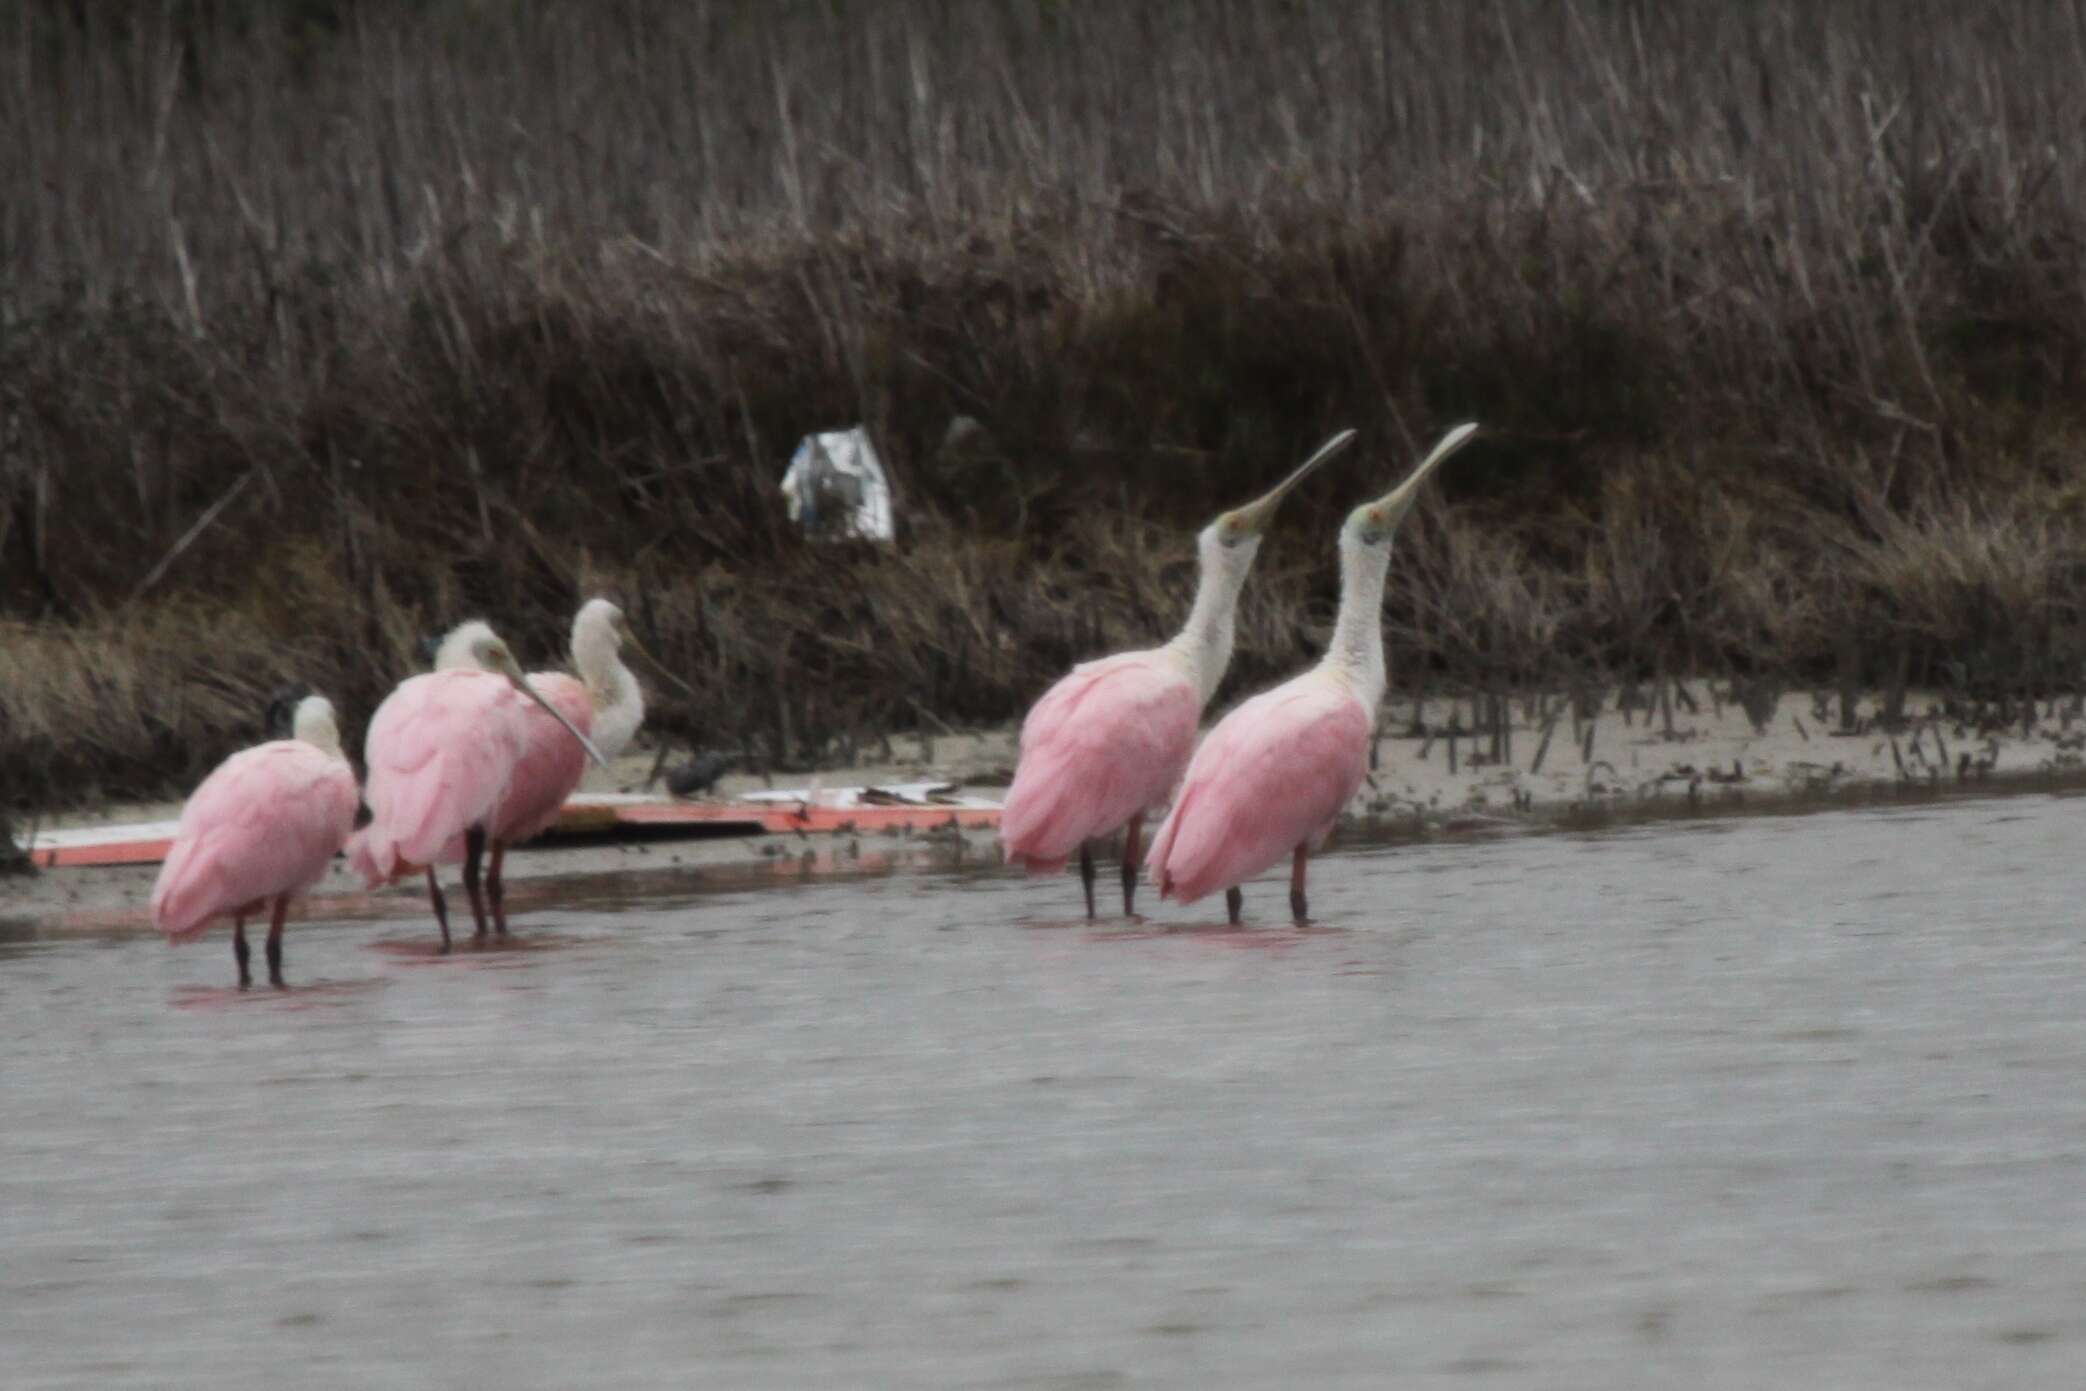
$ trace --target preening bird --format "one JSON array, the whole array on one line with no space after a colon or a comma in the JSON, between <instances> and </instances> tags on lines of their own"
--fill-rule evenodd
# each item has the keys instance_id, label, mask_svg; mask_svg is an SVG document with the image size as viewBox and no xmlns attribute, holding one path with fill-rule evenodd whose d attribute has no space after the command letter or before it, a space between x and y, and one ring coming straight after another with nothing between
<instances>
[{"instance_id":1,"label":"preening bird","mask_svg":"<svg viewBox=\"0 0 2086 1391\"><path fill-rule=\"evenodd\" d=\"M153 923L174 942L194 939L216 918L234 918L233 946L242 989L252 983L244 920L268 907L271 917L265 949L271 984L282 987L282 933L288 902L318 882L352 830L358 799L355 773L343 753L333 707L323 696L308 695L296 704L292 738L271 740L231 755L198 786L183 808L176 836L157 878L151 900Z\"/></svg>"},{"instance_id":2,"label":"preening bird","mask_svg":"<svg viewBox=\"0 0 2086 1391\"><path fill-rule=\"evenodd\" d=\"M462 641L470 666L413 676L399 685L373 715L365 743L370 823L350 839L350 865L372 886L424 869L445 951L451 942L445 902L435 867L453 842L462 837L465 881L478 936L488 929L478 873L490 825L527 746L527 710L545 710L590 758L607 767L599 749L522 672L505 643L489 627L479 624Z\"/></svg>"},{"instance_id":3,"label":"preening bird","mask_svg":"<svg viewBox=\"0 0 2086 1391\"><path fill-rule=\"evenodd\" d=\"M1291 907L1299 923L1307 918L1306 869L1308 850L1323 839L1366 777L1369 746L1387 680L1380 611L1393 538L1429 473L1470 439L1478 427L1466 423L1450 431L1398 489L1352 512L1340 532L1341 599L1332 639L1320 663L1290 681L1246 700L1222 719L1197 749L1174 805L1153 840L1152 859L1161 895L1190 903L1219 888L1225 889L1230 922L1241 920L1241 882L1292 854Z\"/></svg>"},{"instance_id":4,"label":"preening bird","mask_svg":"<svg viewBox=\"0 0 2086 1391\"><path fill-rule=\"evenodd\" d=\"M1080 664L1042 695L1023 722L1017 771L1003 805L999 834L1008 857L1034 873L1057 871L1077 852L1089 918L1095 915L1095 872L1090 841L1127 827L1121 873L1125 914L1132 912L1143 818L1150 809L1164 804L1188 763L1203 708L1221 682L1232 649L1236 603L1265 531L1283 498L1311 472L1351 443L1354 431L1339 432L1264 497L1217 517L1198 535L1199 586L1189 618L1177 636L1161 647L1125 653Z\"/></svg>"},{"instance_id":5,"label":"preening bird","mask_svg":"<svg viewBox=\"0 0 2086 1391\"><path fill-rule=\"evenodd\" d=\"M518 757L485 828L489 849L484 886L495 932L505 935L503 861L507 847L529 841L550 827L585 773L585 750L566 732L573 729L591 738L604 757L612 757L630 742L643 717L642 691L620 659L620 646L627 641L636 646L618 606L598 597L584 604L573 621L569 650L578 677L559 671L533 672L527 679L547 705L519 704L520 744ZM436 654L436 670L477 670L491 627L476 620L459 626L443 640ZM445 848L444 861L462 857L468 848L459 841Z\"/></svg>"}]
</instances>

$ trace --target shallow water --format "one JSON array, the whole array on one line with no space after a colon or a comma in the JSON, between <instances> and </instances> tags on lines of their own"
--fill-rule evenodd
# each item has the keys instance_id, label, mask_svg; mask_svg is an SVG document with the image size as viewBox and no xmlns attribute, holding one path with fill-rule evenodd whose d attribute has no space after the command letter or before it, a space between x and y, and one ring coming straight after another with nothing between
<instances>
[{"instance_id":1,"label":"shallow water","mask_svg":"<svg viewBox=\"0 0 2086 1391\"><path fill-rule=\"evenodd\" d=\"M1349 851L1314 866L1316 928L1221 929L1222 903L1159 908L1147 924L1070 922L1075 882L916 871L723 894L655 875L640 894L594 885L519 920L520 946L437 958L418 919L292 927L288 992L236 992L225 935L176 951L139 934L0 940L0 1339L7 1386L1500 1386L2073 1385L2086 1354L2086 971L2082 971L2078 799L2034 796L1877 811ZM1248 913L1278 920L1286 888L1278 875L1248 888Z\"/></svg>"}]
</instances>

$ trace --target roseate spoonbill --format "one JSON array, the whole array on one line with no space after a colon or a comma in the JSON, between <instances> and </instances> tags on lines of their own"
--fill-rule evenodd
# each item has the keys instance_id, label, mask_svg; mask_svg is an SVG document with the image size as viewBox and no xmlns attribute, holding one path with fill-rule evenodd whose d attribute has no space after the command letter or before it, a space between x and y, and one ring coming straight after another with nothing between
<instances>
[{"instance_id":1,"label":"roseate spoonbill","mask_svg":"<svg viewBox=\"0 0 2086 1391\"><path fill-rule=\"evenodd\" d=\"M424 868L445 951L451 943L446 906L435 866L452 842L462 837L465 885L479 936L487 931L478 873L490 823L525 748L524 698L547 711L597 764L607 766L598 749L522 672L505 643L488 627L478 624L465 641L470 666L413 676L396 687L374 714L365 740L366 798L372 813L371 822L349 840L350 865L372 886Z\"/></svg>"},{"instance_id":2,"label":"roseate spoonbill","mask_svg":"<svg viewBox=\"0 0 2086 1391\"><path fill-rule=\"evenodd\" d=\"M1089 918L1095 915L1095 872L1090 841L1128 825L1121 870L1125 914L1131 913L1139 865L1138 848L1144 815L1167 800L1188 762L1202 710L1223 677L1232 650L1236 602L1264 533L1282 500L1301 480L1352 442L1355 433L1348 429L1331 438L1301 466L1260 499L1215 518L1197 537L1200 582L1190 615L1180 633L1162 647L1125 653L1080 664L1040 697L1023 722L1017 771L1003 805L999 834L1010 860L1023 863L1031 874L1059 870L1077 850Z\"/></svg>"},{"instance_id":3,"label":"roseate spoonbill","mask_svg":"<svg viewBox=\"0 0 2086 1391\"><path fill-rule=\"evenodd\" d=\"M1230 922L1241 920L1241 882L1293 852L1291 907L1299 923L1306 919L1305 875L1308 849L1323 838L1365 779L1369 745L1386 682L1380 611L1393 536L1429 474L1474 435L1476 424L1463 424L1450 431L1399 488L1351 513L1340 534L1341 598L1333 634L1324 657L1313 669L1243 702L1220 721L1197 749L1174 805L1153 839L1152 858L1161 894L1186 903L1224 887Z\"/></svg>"},{"instance_id":4,"label":"roseate spoonbill","mask_svg":"<svg viewBox=\"0 0 2086 1391\"><path fill-rule=\"evenodd\" d=\"M271 984L282 987L282 932L288 902L318 882L352 830L359 797L354 772L343 752L333 708L326 698L311 694L296 704L292 738L271 740L233 754L204 779L185 804L173 844L161 867L150 902L154 924L175 943L198 938L212 919L228 915L234 918L233 947L242 989L252 984L244 919L268 906L272 914L265 952Z\"/></svg>"},{"instance_id":5,"label":"roseate spoonbill","mask_svg":"<svg viewBox=\"0 0 2086 1391\"><path fill-rule=\"evenodd\" d=\"M531 673L528 680L548 704L543 708L519 703L521 750L486 827L489 851L484 885L495 932L505 936L503 861L507 847L533 839L555 822L564 802L579 785L585 770L584 751L565 733L569 728L588 735L608 758L629 743L644 715L642 691L618 655L623 641L637 646L617 605L599 597L584 604L573 621L569 648L578 677L557 671ZM436 655L436 670L475 669L491 628L479 620L462 625L443 640ZM442 858L455 859L465 847L453 841Z\"/></svg>"}]
</instances>

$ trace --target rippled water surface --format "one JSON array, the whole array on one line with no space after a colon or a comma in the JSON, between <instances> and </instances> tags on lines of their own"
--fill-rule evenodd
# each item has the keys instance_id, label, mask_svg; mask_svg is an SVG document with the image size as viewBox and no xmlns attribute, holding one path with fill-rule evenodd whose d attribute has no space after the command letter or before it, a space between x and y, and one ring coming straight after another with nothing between
<instances>
[{"instance_id":1,"label":"rippled water surface","mask_svg":"<svg viewBox=\"0 0 2086 1391\"><path fill-rule=\"evenodd\" d=\"M1221 904L1158 907L1147 923L1068 921L1076 883L923 870L730 893L654 875L641 894L594 883L525 915L517 948L430 958L418 919L293 926L287 992L236 993L225 935L180 951L134 933L0 940L0 1382L9 1386L296 1387L2075 1386L2086 1363L2086 801L2020 797L1924 807L1341 852L1314 867L1315 928L1221 929ZM1277 876L1249 887L1248 911L1278 922L1286 888Z\"/></svg>"}]
</instances>

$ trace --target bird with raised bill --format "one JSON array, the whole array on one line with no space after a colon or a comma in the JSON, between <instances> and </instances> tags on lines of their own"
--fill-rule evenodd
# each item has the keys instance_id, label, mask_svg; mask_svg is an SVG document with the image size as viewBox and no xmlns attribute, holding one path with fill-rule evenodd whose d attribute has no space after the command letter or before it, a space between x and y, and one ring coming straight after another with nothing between
<instances>
[{"instance_id":1,"label":"bird with raised bill","mask_svg":"<svg viewBox=\"0 0 2086 1391\"><path fill-rule=\"evenodd\" d=\"M214 920L228 915L234 919L233 948L242 989L251 985L250 952L244 928L246 918L269 910L270 926L265 946L270 983L283 987L283 928L289 901L312 888L352 832L358 800L355 774L342 749L334 708L324 696L307 695L296 703L291 737L271 740L230 755L199 785L184 806L173 843L162 865L150 900L154 925L176 943L195 939Z\"/></svg>"},{"instance_id":2,"label":"bird with raised bill","mask_svg":"<svg viewBox=\"0 0 2086 1391\"><path fill-rule=\"evenodd\" d=\"M1241 921L1242 882L1291 854L1291 908L1299 924L1307 920L1306 871L1308 851L1323 840L1366 777L1369 748L1387 679L1381 628L1381 607L1393 538L1429 474L1474 435L1476 424L1463 424L1450 431L1398 488L1349 514L1340 534L1341 598L1327 653L1314 668L1237 706L1215 726L1196 751L1171 810L1153 839L1151 864L1162 895L1188 904L1222 887L1231 923Z\"/></svg>"},{"instance_id":3,"label":"bird with raised bill","mask_svg":"<svg viewBox=\"0 0 2086 1391\"><path fill-rule=\"evenodd\" d=\"M1003 805L999 834L1009 859L1036 873L1059 871L1077 853L1089 918L1095 916L1095 869L1091 842L1127 827L1121 871L1125 915L1133 910L1142 822L1151 809L1164 805L1187 765L1203 709L1220 683L1232 652L1237 601L1265 531L1283 499L1299 482L1353 441L1353 430L1336 434L1265 496L1214 519L1197 537L1199 585L1186 625L1166 644L1082 663L1053 685L1033 706L1022 726L1016 773Z\"/></svg>"},{"instance_id":4,"label":"bird with raised bill","mask_svg":"<svg viewBox=\"0 0 2086 1391\"><path fill-rule=\"evenodd\" d=\"M413 676L396 687L374 714L365 741L366 797L373 819L349 840L350 864L372 887L424 869L445 951L451 944L446 905L436 868L451 843L462 837L465 885L479 939L488 931L480 880L481 861L494 817L528 745L528 710L540 707L600 767L608 764L588 737L525 676L506 645L490 627L480 624L463 641L467 666Z\"/></svg>"}]
</instances>

